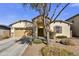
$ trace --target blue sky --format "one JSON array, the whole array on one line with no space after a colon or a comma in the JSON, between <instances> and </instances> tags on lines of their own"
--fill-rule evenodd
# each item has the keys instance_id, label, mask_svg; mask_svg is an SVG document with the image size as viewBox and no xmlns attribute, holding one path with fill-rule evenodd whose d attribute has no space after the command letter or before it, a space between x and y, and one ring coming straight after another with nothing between
<instances>
[{"instance_id":1,"label":"blue sky","mask_svg":"<svg viewBox=\"0 0 79 59\"><path fill-rule=\"evenodd\" d=\"M30 7L24 8L23 8L22 4L18 3L20 4L16 3L17 4L13 3L14 4L10 3L5 3L3 4L4 3L0 4L0 24L8 25L18 20L27 20L31 21L34 17L38 16L39 14L36 10L32 10ZM60 15L57 19L60 20L65 20L74 15L79 13L79 4L75 3L77 4L70 4ZM55 6L55 4L51 6L51 10L49 16L50 18L52 11L53 13L53 10ZM60 6L57 11L56 14L57 14L59 10L60 12L61 7L62 6ZM63 3L63 5L64 5L64 4Z\"/></svg>"}]
</instances>

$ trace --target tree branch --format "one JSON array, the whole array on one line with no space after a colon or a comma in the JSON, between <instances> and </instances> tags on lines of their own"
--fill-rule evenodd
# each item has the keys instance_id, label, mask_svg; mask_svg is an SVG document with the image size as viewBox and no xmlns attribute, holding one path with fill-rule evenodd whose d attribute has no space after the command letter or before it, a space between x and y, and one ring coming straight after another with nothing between
<instances>
[{"instance_id":1,"label":"tree branch","mask_svg":"<svg viewBox=\"0 0 79 59\"><path fill-rule=\"evenodd\" d=\"M55 21L57 18L62 12L70 3L67 3L60 11L56 17L55 17L53 21Z\"/></svg>"},{"instance_id":2,"label":"tree branch","mask_svg":"<svg viewBox=\"0 0 79 59\"><path fill-rule=\"evenodd\" d=\"M57 4L56 8L55 8L53 13L51 17L51 20L53 18L55 14L57 9L61 4L60 2L59 4Z\"/></svg>"}]
</instances>

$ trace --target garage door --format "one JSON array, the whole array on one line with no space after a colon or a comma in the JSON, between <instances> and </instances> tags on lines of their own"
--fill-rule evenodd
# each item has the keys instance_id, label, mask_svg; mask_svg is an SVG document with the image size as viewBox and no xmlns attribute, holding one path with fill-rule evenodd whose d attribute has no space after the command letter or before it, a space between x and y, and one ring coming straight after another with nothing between
<instances>
[{"instance_id":1,"label":"garage door","mask_svg":"<svg viewBox=\"0 0 79 59\"><path fill-rule=\"evenodd\" d=\"M16 29L15 30L15 36L18 37L22 37L24 35L28 36L32 36L32 31L33 30L29 29L18 28Z\"/></svg>"}]
</instances>

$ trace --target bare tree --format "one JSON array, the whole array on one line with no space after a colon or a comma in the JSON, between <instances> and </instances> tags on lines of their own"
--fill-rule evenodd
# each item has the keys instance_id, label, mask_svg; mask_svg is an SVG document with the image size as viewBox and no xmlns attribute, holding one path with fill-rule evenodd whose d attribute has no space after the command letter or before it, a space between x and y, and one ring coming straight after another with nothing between
<instances>
[{"instance_id":1,"label":"bare tree","mask_svg":"<svg viewBox=\"0 0 79 59\"><path fill-rule=\"evenodd\" d=\"M52 10L51 8L51 5L54 5L50 3L30 3L30 4L27 4L25 3L22 5L26 7L27 5L29 5L32 9L34 9L39 12L40 15L44 16L41 19L43 19L44 23L44 25L46 20L45 20L45 17L48 17L49 16L50 10ZM66 4L64 7L62 7L62 9L59 12L53 21L55 21L57 19L57 17L59 17L59 16L62 12L69 5L69 3ZM61 5L60 3L56 4L56 8L53 10L54 12L52 12L51 20L54 16L57 10L58 10L58 7ZM47 42L49 43L49 39L47 38ZM48 26L46 25L44 27L47 28ZM48 37L48 36L47 36Z\"/></svg>"}]
</instances>

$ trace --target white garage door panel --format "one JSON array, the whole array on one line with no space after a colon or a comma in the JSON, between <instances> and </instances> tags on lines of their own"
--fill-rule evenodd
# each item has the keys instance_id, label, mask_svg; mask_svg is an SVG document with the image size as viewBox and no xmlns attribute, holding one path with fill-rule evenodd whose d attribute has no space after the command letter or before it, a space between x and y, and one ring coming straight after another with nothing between
<instances>
[{"instance_id":1,"label":"white garage door panel","mask_svg":"<svg viewBox=\"0 0 79 59\"><path fill-rule=\"evenodd\" d=\"M16 29L15 32L15 36L18 37L22 37L24 35L28 36L32 36L32 30L30 29L31 30L27 29L26 30L21 28L22 29Z\"/></svg>"}]
</instances>

